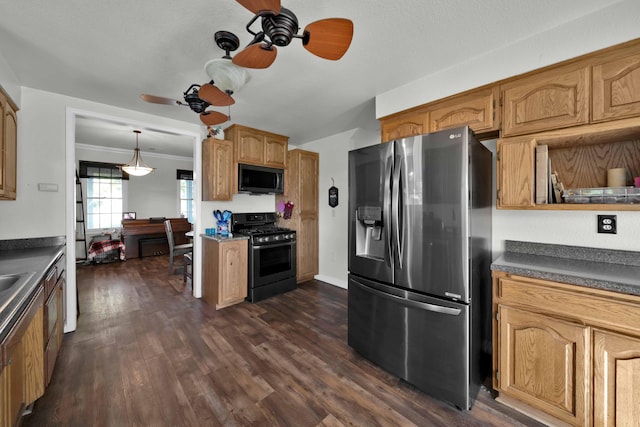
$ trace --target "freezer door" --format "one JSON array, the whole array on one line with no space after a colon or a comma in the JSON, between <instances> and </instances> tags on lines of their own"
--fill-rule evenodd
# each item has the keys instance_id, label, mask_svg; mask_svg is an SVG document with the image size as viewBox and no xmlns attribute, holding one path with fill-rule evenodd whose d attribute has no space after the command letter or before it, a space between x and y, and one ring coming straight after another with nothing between
<instances>
[{"instance_id":1,"label":"freezer door","mask_svg":"<svg viewBox=\"0 0 640 427\"><path fill-rule=\"evenodd\" d=\"M395 244L397 248L395 263L395 284L408 289L446 298L451 298L464 302L469 302L468 279L468 161L468 128L464 127L396 141L393 187L398 189L392 205Z\"/></svg>"},{"instance_id":2,"label":"freezer door","mask_svg":"<svg viewBox=\"0 0 640 427\"><path fill-rule=\"evenodd\" d=\"M348 344L365 357L388 371L414 385L424 392L442 400L447 401L463 409L469 409L479 385L471 383L469 344L469 305L431 298L359 278L350 275L348 287Z\"/></svg>"},{"instance_id":3,"label":"freezer door","mask_svg":"<svg viewBox=\"0 0 640 427\"><path fill-rule=\"evenodd\" d=\"M367 147L349 152L349 269L351 273L383 281L389 283L393 282L391 227L391 178L393 166L393 144L379 144Z\"/></svg>"}]
</instances>

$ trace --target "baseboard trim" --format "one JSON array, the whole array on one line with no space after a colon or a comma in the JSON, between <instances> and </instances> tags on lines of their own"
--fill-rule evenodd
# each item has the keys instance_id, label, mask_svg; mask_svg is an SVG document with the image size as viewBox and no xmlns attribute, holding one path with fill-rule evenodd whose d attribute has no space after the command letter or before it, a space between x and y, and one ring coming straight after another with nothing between
<instances>
[{"instance_id":1,"label":"baseboard trim","mask_svg":"<svg viewBox=\"0 0 640 427\"><path fill-rule=\"evenodd\" d=\"M347 289L348 287L348 282L338 279L334 277L323 275L315 275L313 279L318 280L329 284L340 288Z\"/></svg>"}]
</instances>

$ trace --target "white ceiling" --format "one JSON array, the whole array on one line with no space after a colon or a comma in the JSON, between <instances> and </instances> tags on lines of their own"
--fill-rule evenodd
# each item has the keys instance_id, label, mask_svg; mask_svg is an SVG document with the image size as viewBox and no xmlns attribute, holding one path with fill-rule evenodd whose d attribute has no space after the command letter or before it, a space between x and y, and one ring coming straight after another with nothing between
<instances>
[{"instance_id":1,"label":"white ceiling","mask_svg":"<svg viewBox=\"0 0 640 427\"><path fill-rule=\"evenodd\" d=\"M376 127L374 96L484 53L500 48L606 7L620 0L347 0L288 0L282 4L297 15L301 29L315 20L334 17L350 18L354 23L354 36L350 49L340 61L329 61L316 57L301 47L300 39L279 50L273 66L263 70L251 70L252 80L234 95L236 102L231 108L232 122L290 136L292 146L358 127ZM252 39L244 28L253 15L234 0L120 0L98 1L76 0L0 0L0 54L13 70L20 85L199 124L199 117L186 107L147 104L138 97L143 93L179 99L192 83L205 83L208 79L203 67L209 59L222 57L224 53L213 41L213 34L219 30L232 31L241 39L241 48ZM132 126L98 123L93 120L79 120L77 142L132 148L135 142ZM175 155L190 155L192 140L148 131L139 136L142 152L149 148Z\"/></svg>"}]
</instances>

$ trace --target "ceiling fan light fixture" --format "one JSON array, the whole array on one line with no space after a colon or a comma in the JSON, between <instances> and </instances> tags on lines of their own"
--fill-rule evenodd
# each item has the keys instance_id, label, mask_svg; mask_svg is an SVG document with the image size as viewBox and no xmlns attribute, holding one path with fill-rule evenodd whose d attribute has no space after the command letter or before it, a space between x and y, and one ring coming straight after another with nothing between
<instances>
[{"instance_id":1,"label":"ceiling fan light fixture","mask_svg":"<svg viewBox=\"0 0 640 427\"><path fill-rule=\"evenodd\" d=\"M230 91L231 93L235 93L247 83L251 80L251 75L247 69L234 64L231 60L222 58L218 58L210 60L206 63L204 68L206 73L218 88L225 92Z\"/></svg>"},{"instance_id":2,"label":"ceiling fan light fixture","mask_svg":"<svg viewBox=\"0 0 640 427\"><path fill-rule=\"evenodd\" d=\"M140 130L136 130L132 131L136 134L136 146L133 157L127 164L120 166L121 170L125 172L130 175L137 176L143 176L148 174L154 171L156 169L146 165L143 161L140 155L140 150L138 146L138 137L141 132Z\"/></svg>"}]
</instances>

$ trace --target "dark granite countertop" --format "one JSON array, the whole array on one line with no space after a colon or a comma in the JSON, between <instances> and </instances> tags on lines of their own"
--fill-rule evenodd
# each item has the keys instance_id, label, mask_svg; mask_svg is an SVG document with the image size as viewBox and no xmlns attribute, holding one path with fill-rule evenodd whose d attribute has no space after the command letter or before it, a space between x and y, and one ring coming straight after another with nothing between
<instances>
[{"instance_id":1,"label":"dark granite countertop","mask_svg":"<svg viewBox=\"0 0 640 427\"><path fill-rule=\"evenodd\" d=\"M491 269L495 271L501 271L512 274L560 282L640 296L640 252L614 250L562 245L554 245L528 242L506 241L504 254L492 263Z\"/></svg>"},{"instance_id":2,"label":"dark granite countertop","mask_svg":"<svg viewBox=\"0 0 640 427\"><path fill-rule=\"evenodd\" d=\"M213 240L219 242L238 240L248 240L249 238L248 236L244 235L231 235L227 236L215 235L200 234L201 237L205 239Z\"/></svg>"},{"instance_id":3,"label":"dark granite countertop","mask_svg":"<svg viewBox=\"0 0 640 427\"><path fill-rule=\"evenodd\" d=\"M48 270L65 251L65 238L44 238L42 239L30 239L6 241L0 241L0 275L15 274L21 275L26 273L26 281L18 287L0 293L0 340L8 333L11 326L17 319Z\"/></svg>"}]
</instances>

